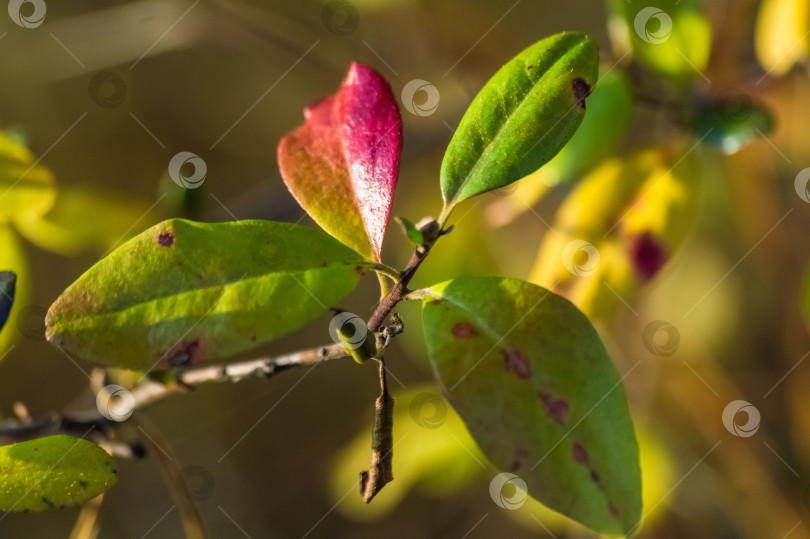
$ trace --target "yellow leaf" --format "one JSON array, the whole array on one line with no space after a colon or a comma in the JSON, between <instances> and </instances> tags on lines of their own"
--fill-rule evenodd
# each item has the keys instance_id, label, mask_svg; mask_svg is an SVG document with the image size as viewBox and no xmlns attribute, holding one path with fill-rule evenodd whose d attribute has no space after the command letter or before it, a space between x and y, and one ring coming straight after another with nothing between
<instances>
[{"instance_id":1,"label":"yellow leaf","mask_svg":"<svg viewBox=\"0 0 810 539\"><path fill-rule=\"evenodd\" d=\"M794 64L807 58L810 54L810 42L807 35L810 28L810 4L805 0L763 0L760 9L757 21L755 41L756 52L761 65L771 74L779 76L788 72Z\"/></svg>"},{"instance_id":2,"label":"yellow leaf","mask_svg":"<svg viewBox=\"0 0 810 539\"><path fill-rule=\"evenodd\" d=\"M642 285L653 278L672 257L685 238L694 220L700 179L695 156L684 146L679 153L667 148L651 148L608 160L588 175L568 197L560 209L552 232L544 238L530 280L564 295L590 316L606 314L623 302L629 302Z\"/></svg>"},{"instance_id":3,"label":"yellow leaf","mask_svg":"<svg viewBox=\"0 0 810 539\"><path fill-rule=\"evenodd\" d=\"M38 215L42 215L52 207L55 196L54 180L53 175L49 169L36 163L34 156L24 147L0 132L0 222L7 222L21 212L31 212Z\"/></svg>"},{"instance_id":4,"label":"yellow leaf","mask_svg":"<svg viewBox=\"0 0 810 539\"><path fill-rule=\"evenodd\" d=\"M31 211L19 212L14 219L14 224L24 237L41 248L67 256L94 249L102 253L125 240L134 233L154 223L147 205L142 202L80 188L66 188L60 191L53 208L44 215Z\"/></svg>"}]
</instances>

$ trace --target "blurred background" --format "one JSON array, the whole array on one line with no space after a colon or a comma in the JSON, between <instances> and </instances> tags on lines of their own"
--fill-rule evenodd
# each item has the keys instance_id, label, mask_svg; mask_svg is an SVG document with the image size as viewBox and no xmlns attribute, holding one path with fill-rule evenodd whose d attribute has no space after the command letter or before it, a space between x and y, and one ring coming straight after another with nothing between
<instances>
[{"instance_id":1,"label":"blurred background","mask_svg":"<svg viewBox=\"0 0 810 539\"><path fill-rule=\"evenodd\" d=\"M589 105L590 136L538 177L464 203L454 213L455 231L442 240L414 280L414 288L461 275L508 275L552 286L559 280L561 239L583 238L600 250L602 273L589 273L588 260L568 261L578 268L559 289L591 316L624 380L641 445L646 517L637 537L810 538L810 374L808 326L801 293L810 252L810 197L803 172L810 164L809 6L807 1L742 0L618 2L524 0L458 1L372 0L291 2L244 0L43 1L11 4L0 20L0 127L54 174L36 211L15 215L13 206L1 216L0 262L18 269L20 290L12 319L0 336L0 415L12 416L14 403L23 402L33 416L63 409L77 399L92 399L85 369L44 341L43 313L60 293L113 246L164 219L178 215L205 221L259 218L312 224L285 189L276 164L276 146L283 135L303 122L303 107L336 91L352 60L372 66L389 81L402 106L405 148L393 213L415 221L441 211L438 175L444 150L467 107L486 80L514 54L545 36L565 30L587 32L600 43L603 75L615 78L612 98L597 85ZM183 537L182 515L169 491L180 481L188 485L211 537L595 537L592 533L528 500L517 511L500 507L488 489L497 471L486 462L432 381L416 304L400 307L406 330L387 357L397 402L396 440L393 482L367 507L357 493L357 473L368 466L373 404L378 392L375 368L343 360L233 385L210 385L161 402L122 426L122 439L144 443L148 455L143 460L120 460L119 483L103 497L100 538ZM0 522L1 537L68 537L79 509L35 514L7 514ZM582 212L655 221L652 247L626 235L628 227L579 229ZM184 150L200 156L208 167L203 186L187 191L166 174L170 158ZM309 327L257 351L255 355L285 353L330 342L326 314ZM378 294L376 279L368 276L341 307L367 317ZM393 223L382 256L389 265L403 267L412 249ZM616 197L600 185L617 170L629 193ZM168 473L161 463L157 442L172 448ZM646 150L654 164L633 165ZM667 191L645 198L660 181ZM639 276L627 264L647 264ZM641 7L657 8L639 20Z\"/></svg>"}]
</instances>

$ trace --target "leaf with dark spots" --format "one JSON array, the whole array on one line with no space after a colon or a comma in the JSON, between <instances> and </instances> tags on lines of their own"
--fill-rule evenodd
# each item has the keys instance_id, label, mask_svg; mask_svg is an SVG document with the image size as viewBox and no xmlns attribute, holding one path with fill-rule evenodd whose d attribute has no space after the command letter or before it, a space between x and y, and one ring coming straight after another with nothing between
<instances>
[{"instance_id":1,"label":"leaf with dark spots","mask_svg":"<svg viewBox=\"0 0 810 539\"><path fill-rule=\"evenodd\" d=\"M633 528L641 517L641 486L638 448L621 380L591 323L571 302L538 286L515 279L470 277L457 279L429 287L423 305L423 322L429 358L446 396L466 424L483 453L501 471L518 473L527 485L529 494L553 509L579 521L598 532L621 535ZM475 338L459 339L452 332L460 324L471 324L478 333ZM614 518L607 509L612 500L621 511L619 519ZM594 481L590 471L599 469L599 482Z\"/></svg>"},{"instance_id":2,"label":"leaf with dark spots","mask_svg":"<svg viewBox=\"0 0 810 539\"><path fill-rule=\"evenodd\" d=\"M453 336L460 338L468 338L477 335L477 332L475 328L472 324L464 322L459 323L454 325L452 329Z\"/></svg>"},{"instance_id":3,"label":"leaf with dark spots","mask_svg":"<svg viewBox=\"0 0 810 539\"><path fill-rule=\"evenodd\" d=\"M393 201L394 191L397 182L402 144L402 129L400 113L389 85L377 72L364 65L353 63L337 94L322 100L305 109L305 124L285 136L278 146L278 160L284 182L303 209L327 232L365 257L371 259L379 259Z\"/></svg>"},{"instance_id":4,"label":"leaf with dark spots","mask_svg":"<svg viewBox=\"0 0 810 539\"><path fill-rule=\"evenodd\" d=\"M503 354L506 370L516 375L517 377L525 380L531 378L532 372L530 362L528 358L521 352L515 349L507 349Z\"/></svg>"},{"instance_id":5,"label":"leaf with dark spots","mask_svg":"<svg viewBox=\"0 0 810 539\"><path fill-rule=\"evenodd\" d=\"M546 394L541 394L540 397L545 407L547 413L557 424L562 424L565 418L565 415L568 410L568 405L566 401L558 399Z\"/></svg>"},{"instance_id":6,"label":"leaf with dark spots","mask_svg":"<svg viewBox=\"0 0 810 539\"><path fill-rule=\"evenodd\" d=\"M321 231L298 225L265 221L247 221L211 224L175 219L158 224L129 241L87 271L56 300L47 314L47 338L74 358L101 366L138 370L163 369L221 361L275 339L308 323L355 288L367 263L358 254ZM161 237L173 237L171 249L155 240ZM270 245L272 249L257 255L254 251ZM269 239L265 242L254 241L257 236Z\"/></svg>"},{"instance_id":7,"label":"leaf with dark spots","mask_svg":"<svg viewBox=\"0 0 810 539\"><path fill-rule=\"evenodd\" d=\"M102 493L116 482L116 464L112 457L97 445L89 441L64 435L55 435L0 447L0 512L19 512L42 511L80 505Z\"/></svg>"},{"instance_id":8,"label":"leaf with dark spots","mask_svg":"<svg viewBox=\"0 0 810 539\"><path fill-rule=\"evenodd\" d=\"M526 48L507 63L484 85L464 115L449 144L442 163L440 181L445 206L440 222L447 217L457 203L474 196L506 186L536 171L555 156L577 130L586 112L577 103L585 98L572 92L572 79L581 79L580 90L596 83L598 68L598 47L592 39L580 33L562 33L549 37Z\"/></svg>"}]
</instances>

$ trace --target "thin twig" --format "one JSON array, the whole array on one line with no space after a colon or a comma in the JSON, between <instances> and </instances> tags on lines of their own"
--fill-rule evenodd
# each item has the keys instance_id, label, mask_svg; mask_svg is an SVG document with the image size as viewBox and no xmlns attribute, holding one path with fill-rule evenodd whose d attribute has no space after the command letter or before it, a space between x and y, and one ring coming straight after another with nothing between
<instances>
[{"instance_id":1,"label":"thin twig","mask_svg":"<svg viewBox=\"0 0 810 539\"><path fill-rule=\"evenodd\" d=\"M82 507L69 537L69 539L96 539L100 530L100 513L102 506L104 494L102 493L86 503Z\"/></svg>"},{"instance_id":2,"label":"thin twig","mask_svg":"<svg viewBox=\"0 0 810 539\"><path fill-rule=\"evenodd\" d=\"M175 373L175 383L165 384L152 379L131 390L134 410L138 412L171 395L186 392L190 389L208 383L218 383L235 382L251 377L269 377L277 373L296 367L311 366L322 361L341 358L349 356L339 344L332 344L285 355L261 358L225 365L216 365L180 370ZM104 417L98 409L94 407L63 414L52 413L47 415L22 420L18 418L0 421L0 438L20 441L55 434L82 434L91 426L96 426L100 435L105 436L118 423Z\"/></svg>"},{"instance_id":3,"label":"thin twig","mask_svg":"<svg viewBox=\"0 0 810 539\"><path fill-rule=\"evenodd\" d=\"M195 501L195 496L187 482L178 460L169 443L158 429L147 420L140 418L139 422L141 427L153 443L157 445L159 450L155 452L160 466L165 484L174 502L180 510L180 518L185 534L186 539L205 539L206 535L203 518L199 508Z\"/></svg>"}]
</instances>

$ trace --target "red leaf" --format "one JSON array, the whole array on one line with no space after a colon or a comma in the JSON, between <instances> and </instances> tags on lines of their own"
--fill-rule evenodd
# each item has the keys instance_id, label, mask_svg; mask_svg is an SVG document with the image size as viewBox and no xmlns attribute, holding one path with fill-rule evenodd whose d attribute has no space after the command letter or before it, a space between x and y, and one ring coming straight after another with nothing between
<instances>
[{"instance_id":1,"label":"red leaf","mask_svg":"<svg viewBox=\"0 0 810 539\"><path fill-rule=\"evenodd\" d=\"M337 95L316 102L305 111L306 123L283 138L279 146L278 155L282 176L289 190L304 209L326 231L365 256L379 257L390 214L398 173L402 142L401 118L392 91L386 81L371 68L353 63Z\"/></svg>"}]
</instances>

